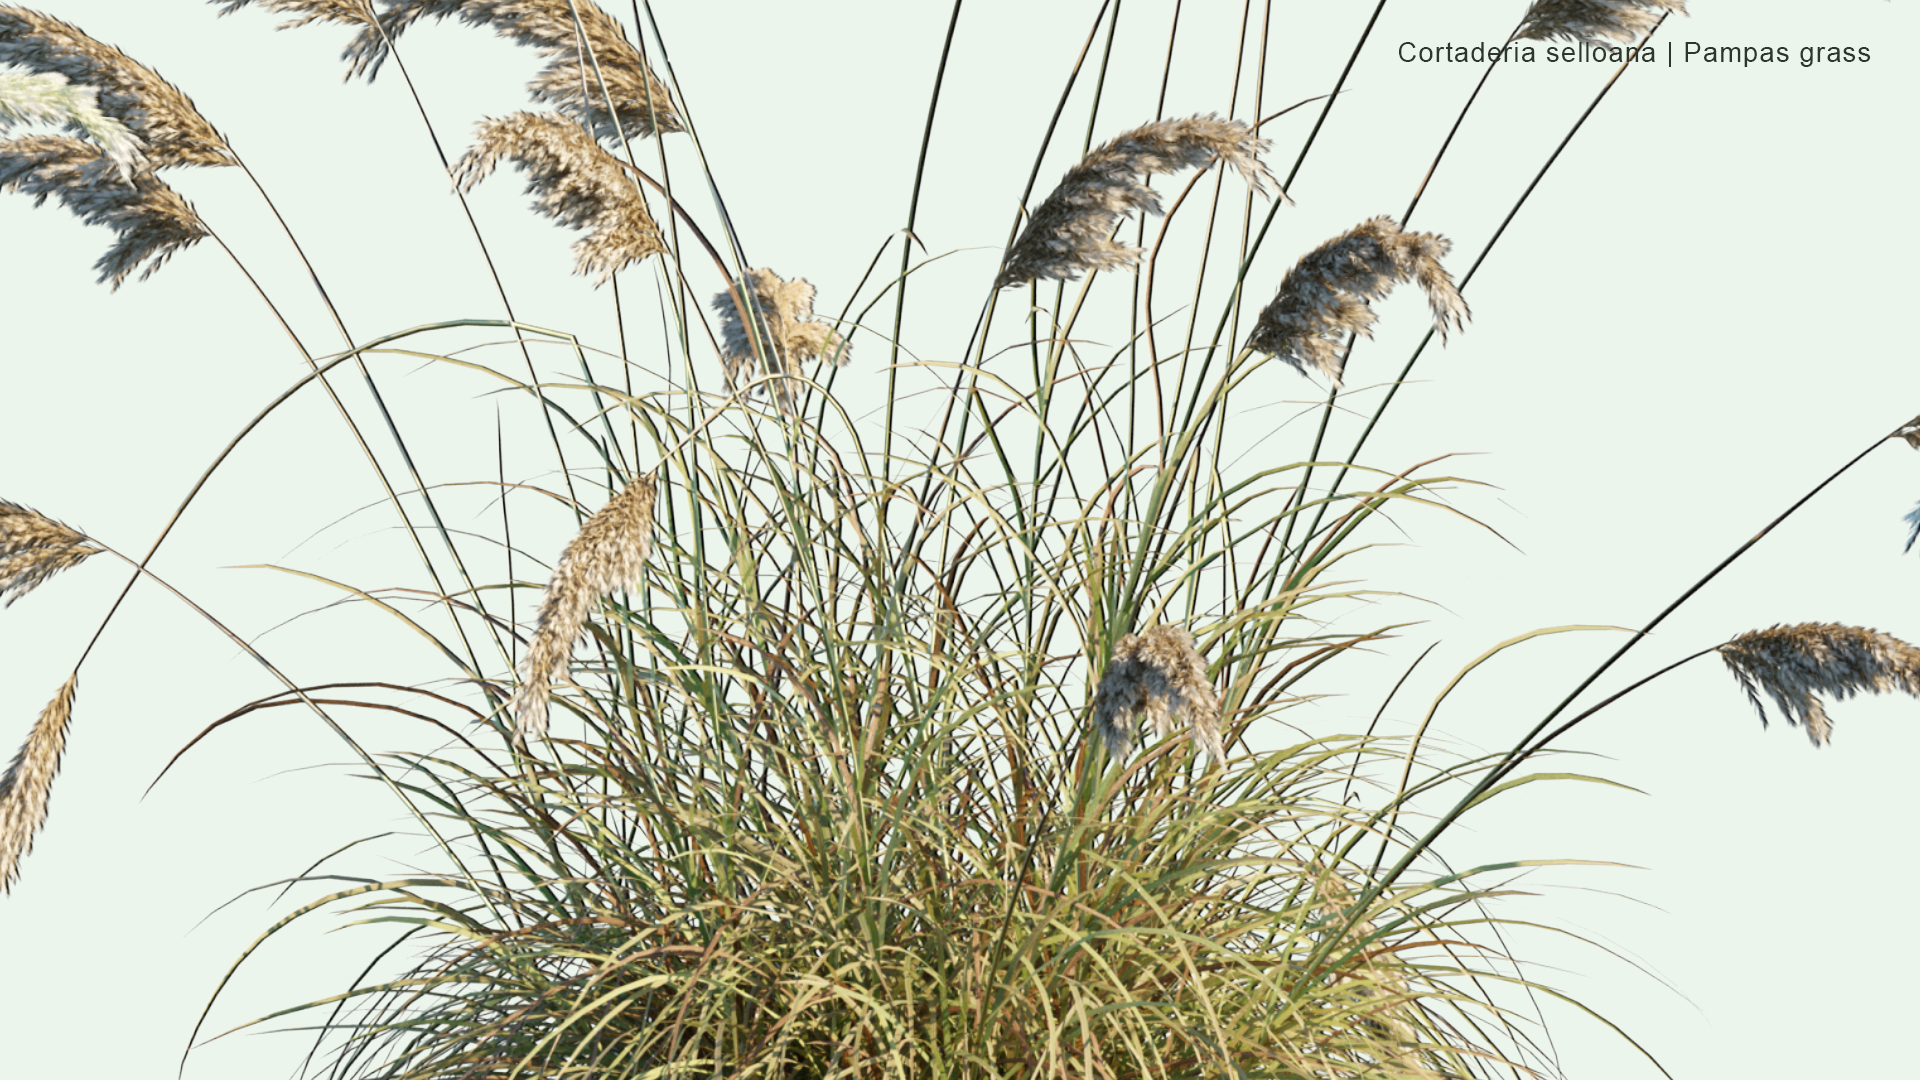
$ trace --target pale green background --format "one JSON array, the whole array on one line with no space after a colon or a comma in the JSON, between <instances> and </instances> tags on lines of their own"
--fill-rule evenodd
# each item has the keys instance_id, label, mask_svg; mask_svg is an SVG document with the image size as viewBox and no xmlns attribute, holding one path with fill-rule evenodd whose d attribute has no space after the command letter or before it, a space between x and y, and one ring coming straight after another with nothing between
<instances>
[{"instance_id":1,"label":"pale green background","mask_svg":"<svg viewBox=\"0 0 1920 1080\"><path fill-rule=\"evenodd\" d=\"M1311 733L1358 730L1419 647L1442 641L1387 715L1403 731L1450 673L1498 640L1564 622L1638 625L1830 470L1920 409L1912 346L1915 11L1907 3L1699 0L1661 36L1717 44L1869 45L1868 65L1632 70L1554 168L1467 292L1475 318L1465 334L1423 359L1365 458L1390 468L1457 451L1449 470L1497 485L1452 496L1515 545L1436 513L1396 513L1406 543L1345 564L1370 586L1426 598L1350 610L1340 629L1425 618L1379 655L1328 666L1306 689L1334 695L1287 717ZM1683 1078L1893 1075L1911 1069L1913 781L1920 707L1908 698L1837 703L1837 745L1817 753L1784 725L1763 732L1724 668L1709 657L1628 698L1566 744L1603 757L1578 763L1647 793L1582 788L1519 794L1470 820L1445 848L1454 863L1571 856L1645 868L1553 871L1525 879L1503 913L1585 933L1620 956L1541 933L1510 939L1534 973L1616 1020ZM188 1029L227 963L286 906L258 894L199 921L236 893L289 876L350 839L405 825L388 797L336 765L344 751L308 714L274 709L217 734L143 800L140 793L173 752L215 717L275 688L265 673L176 602L142 586L86 664L50 824L0 915L0 1073L36 1078L170 1076ZM115 295L90 283L108 234L18 196L0 198L0 493L139 553L219 447L303 367L231 263L209 242ZM260 174L359 335L500 310L397 73L341 87L341 29L273 33L277 17L179 0L40 0L180 84ZM660 4L662 31L751 259L815 283L834 312L904 210L947 5L897 2ZM259 432L200 498L154 566L306 682L446 675L424 644L357 605L280 623L336 598L318 586L236 564L278 562L370 585L419 585L417 566L379 508L312 535L379 496L329 404L311 394ZM934 251L969 248L917 281L908 342L929 360L956 358L1053 104L1097 4L1027 1L966 6L930 165L919 233ZM1867 625L1920 641L1920 555L1901 556L1902 515L1920 495L1920 459L1898 442L1882 448L1715 583L1600 685L1603 691L1745 629L1809 619ZM1263 299L1296 255L1366 216L1401 212L1481 66L1399 64L1397 44L1501 39L1524 3L1390 1L1251 277ZM1612 69L1539 65L1498 70L1412 223L1453 237L1459 273ZM0 738L9 754L67 673L125 577L103 556L0 614ZM526 212L518 178L504 173L472 200L522 318L612 346L611 294L567 275L569 235ZM1501 747L1619 642L1591 633L1538 641L1483 668L1438 715L1451 747ZM518 109L538 58L471 28L423 25L402 46L451 153L479 117ZM431 481L489 477L494 400L475 376L388 360L378 370ZM325 918L265 950L216 1008L213 1030L340 988L386 938ZM321 351L337 346L309 287L238 169L169 174ZM1275 4L1267 110L1329 89L1373 3ZM1097 139L1151 119L1169 3L1128 3ZM1192 1L1168 115L1224 110L1237 6ZM1600 1026L1549 1005L1561 1064L1576 1079L1659 1075ZM209 1080L289 1074L306 1047L300 1036L234 1037L194 1054L187 1074ZM1379 342L1356 350L1349 382L1363 388L1396 372L1421 331L1423 306L1411 295L1383 306ZM652 269L624 277L634 358L660 369ZM864 335L840 387L855 404L872 401L883 347ZM1043 192L1080 146L1088 113L1077 101L1041 174ZM518 505L533 550L556 553L566 534L557 516ZM347 715L371 746L420 744L400 720ZM1307 110L1270 128L1282 173L1312 122ZM390 868L412 845L340 860L340 873ZM1298 410L1284 402L1246 417L1249 442ZM674 136L676 174L694 204L694 158ZM1297 423L1259 452L1298 456ZM532 421L522 401L500 399L509 426ZM490 529L475 500L451 524ZM1299 403L1321 392L1297 379L1279 384Z\"/></svg>"}]
</instances>

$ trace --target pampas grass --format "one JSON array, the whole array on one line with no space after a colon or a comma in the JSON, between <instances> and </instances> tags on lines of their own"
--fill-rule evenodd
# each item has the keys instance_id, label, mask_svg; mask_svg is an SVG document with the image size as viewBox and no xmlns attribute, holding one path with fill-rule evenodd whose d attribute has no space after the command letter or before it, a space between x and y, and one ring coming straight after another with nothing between
<instances>
[{"instance_id":1,"label":"pampas grass","mask_svg":"<svg viewBox=\"0 0 1920 1080\"><path fill-rule=\"evenodd\" d=\"M1528 10L1520 27L1511 40L1549 40L1558 39L1593 42L1608 38L1626 45L1638 42L1671 11L1685 12L1685 0L1536 0Z\"/></svg>"},{"instance_id":2,"label":"pampas grass","mask_svg":"<svg viewBox=\"0 0 1920 1080\"><path fill-rule=\"evenodd\" d=\"M1109 239L1119 216L1136 211L1156 215L1162 212L1158 194L1139 182L1140 178L1225 162L1239 172L1256 191L1265 193L1274 179L1257 156L1269 146L1247 124L1207 115L1148 123L1120 135L1089 154L1063 177L1055 189L1031 216L1023 232L1007 252L993 286L998 289L1038 279L1076 280L1085 272L1138 265L1140 249Z\"/></svg>"},{"instance_id":3,"label":"pampas grass","mask_svg":"<svg viewBox=\"0 0 1920 1080\"><path fill-rule=\"evenodd\" d=\"M125 124L99 111L96 89L73 85L59 72L32 74L0 70L0 131L20 122L66 127L89 138L116 167L122 180L130 181L136 168L148 167L140 141Z\"/></svg>"},{"instance_id":4,"label":"pampas grass","mask_svg":"<svg viewBox=\"0 0 1920 1080\"><path fill-rule=\"evenodd\" d=\"M0 894L10 893L12 884L17 880L20 860L32 850L34 838L46 820L52 783L64 752L78 675L71 675L39 717L5 775L0 778Z\"/></svg>"},{"instance_id":5,"label":"pampas grass","mask_svg":"<svg viewBox=\"0 0 1920 1080\"><path fill-rule=\"evenodd\" d=\"M1466 304L1440 260L1450 249L1450 241L1432 233L1404 233L1391 217L1378 216L1359 225L1304 255L1286 275L1275 297L1262 311L1245 347L1274 355L1305 373L1309 365L1328 378L1336 389L1342 385L1345 359L1344 342L1347 334L1369 336L1376 318L1369 301L1384 298L1397 283L1415 282L1426 292L1436 328L1444 343L1449 328L1459 329L1470 315Z\"/></svg>"},{"instance_id":6,"label":"pampas grass","mask_svg":"<svg viewBox=\"0 0 1920 1080\"><path fill-rule=\"evenodd\" d=\"M150 171L138 172L128 183L115 162L91 143L65 136L34 136L0 143L0 190L24 192L35 197L36 206L55 196L70 211L88 223L106 225L115 231L118 239L95 264L101 282L109 282L116 291L137 268L143 281L177 252L211 235L191 205Z\"/></svg>"},{"instance_id":7,"label":"pampas grass","mask_svg":"<svg viewBox=\"0 0 1920 1080\"><path fill-rule=\"evenodd\" d=\"M154 167L195 165L225 166L237 163L224 140L180 89L117 49L96 40L70 24L22 7L0 4L0 64L12 64L37 73L57 72L75 83L97 88L100 111L124 123L143 141L146 156Z\"/></svg>"},{"instance_id":8,"label":"pampas grass","mask_svg":"<svg viewBox=\"0 0 1920 1080\"><path fill-rule=\"evenodd\" d=\"M550 62L529 85L534 100L552 105L602 139L641 138L684 129L665 88L615 20L591 0L385 0L378 28L366 26L345 51L353 74L374 78L396 40L419 19L456 16L469 25L491 27L500 35L537 49ZM339 15L313 13L318 17L341 19ZM606 101L611 100L613 117L607 115Z\"/></svg>"},{"instance_id":9,"label":"pampas grass","mask_svg":"<svg viewBox=\"0 0 1920 1080\"><path fill-rule=\"evenodd\" d=\"M1161 738L1174 732L1176 719L1188 723L1195 748L1222 762L1226 755L1219 729L1220 702L1190 633L1180 626L1159 625L1143 633L1123 636L1103 674L1091 705L1094 724L1113 758L1128 755L1144 729Z\"/></svg>"},{"instance_id":10,"label":"pampas grass","mask_svg":"<svg viewBox=\"0 0 1920 1080\"><path fill-rule=\"evenodd\" d=\"M1790 724L1802 727L1816 748L1831 741L1832 723L1817 693L1843 700L1863 690L1876 693L1901 692L1920 698L1920 649L1877 630L1838 624L1805 623L1747 632L1718 647L1718 651L1766 725L1768 718L1756 688L1766 691Z\"/></svg>"},{"instance_id":11,"label":"pampas grass","mask_svg":"<svg viewBox=\"0 0 1920 1080\"><path fill-rule=\"evenodd\" d=\"M805 279L786 280L767 268L749 270L750 289L743 288L739 281L713 298L713 307L722 320L722 361L730 388L737 391L764 375L772 378L754 389L769 393L783 410L790 409L799 395L790 379L799 378L801 363L826 357L842 367L850 361L849 343L826 322L812 318L816 289ZM743 300L754 312L751 333L740 307Z\"/></svg>"},{"instance_id":12,"label":"pampas grass","mask_svg":"<svg viewBox=\"0 0 1920 1080\"><path fill-rule=\"evenodd\" d=\"M531 739L547 736L550 687L556 677L565 678L574 643L582 631L592 604L605 593L639 584L650 552L656 494L656 476L650 473L632 480L583 526L564 551L543 597L536 634L522 662L522 680L508 706L513 720L512 741L524 751Z\"/></svg>"},{"instance_id":13,"label":"pampas grass","mask_svg":"<svg viewBox=\"0 0 1920 1080\"><path fill-rule=\"evenodd\" d=\"M535 210L571 228L586 230L587 235L575 242L576 274L598 273L594 284L602 284L614 273L663 250L659 228L631 178L624 174L616 160L573 122L557 114L520 112L501 119L488 119L477 126L475 145L454 166L455 181L464 192L486 178L503 157L518 162L528 174L527 192L536 195Z\"/></svg>"},{"instance_id":14,"label":"pampas grass","mask_svg":"<svg viewBox=\"0 0 1920 1080\"><path fill-rule=\"evenodd\" d=\"M84 534L25 507L0 498L0 594L8 607L58 572L72 567L104 549L93 545Z\"/></svg>"}]
</instances>

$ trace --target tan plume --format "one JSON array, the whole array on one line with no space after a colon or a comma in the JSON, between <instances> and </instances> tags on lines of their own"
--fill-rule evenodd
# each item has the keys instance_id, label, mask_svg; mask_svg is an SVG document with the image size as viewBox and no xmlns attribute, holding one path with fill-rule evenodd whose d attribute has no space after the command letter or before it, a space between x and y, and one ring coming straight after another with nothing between
<instances>
[{"instance_id":1,"label":"tan plume","mask_svg":"<svg viewBox=\"0 0 1920 1080\"><path fill-rule=\"evenodd\" d=\"M1743 633L1717 649L1765 723L1768 718L1757 691L1764 690L1791 724L1802 726L1816 748L1830 742L1833 726L1817 693L1843 700L1863 690L1878 693L1898 691L1920 698L1920 649L1877 630L1835 624L1805 623Z\"/></svg>"},{"instance_id":2,"label":"tan plume","mask_svg":"<svg viewBox=\"0 0 1920 1080\"><path fill-rule=\"evenodd\" d=\"M739 281L728 291L716 294L712 305L722 320L723 364L730 387L737 390L760 376L777 376L756 388L769 394L783 410L792 408L799 398L796 386L788 377L799 377L801 363L826 357L843 366L851 359L849 342L826 322L812 318L816 289L805 279L786 280L767 268L749 270L750 289L741 289ZM758 316L749 322L740 309L742 301Z\"/></svg>"},{"instance_id":3,"label":"tan plume","mask_svg":"<svg viewBox=\"0 0 1920 1080\"><path fill-rule=\"evenodd\" d=\"M1176 719L1183 719L1189 724L1194 745L1217 761L1225 760L1225 751L1219 730L1220 704L1203 658L1198 655L1192 635L1182 627L1161 624L1139 635L1129 634L1121 639L1097 687L1092 706L1096 728L1113 757L1128 755L1145 729L1162 738L1174 732Z\"/></svg>"},{"instance_id":4,"label":"tan plume","mask_svg":"<svg viewBox=\"0 0 1920 1080\"><path fill-rule=\"evenodd\" d=\"M44 709L6 773L0 777L0 893L9 893L19 874L19 863L32 849L35 836L46 821L52 785L64 752L78 675L73 674Z\"/></svg>"}]
</instances>

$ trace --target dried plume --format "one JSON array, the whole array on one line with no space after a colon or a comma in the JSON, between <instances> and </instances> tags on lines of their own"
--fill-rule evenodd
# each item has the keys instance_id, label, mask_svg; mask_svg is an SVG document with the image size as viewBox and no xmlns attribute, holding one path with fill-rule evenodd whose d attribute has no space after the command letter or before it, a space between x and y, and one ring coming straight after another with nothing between
<instances>
[{"instance_id":1,"label":"dried plume","mask_svg":"<svg viewBox=\"0 0 1920 1080\"><path fill-rule=\"evenodd\" d=\"M1220 703L1208 675L1204 659L1198 655L1192 635L1182 627L1161 624L1140 635L1129 634L1121 639L1098 685L1093 702L1094 722L1111 756L1119 758L1129 754L1144 728L1161 738L1174 732L1176 718L1189 723L1194 746L1221 762L1226 756L1219 729Z\"/></svg>"},{"instance_id":2,"label":"dried plume","mask_svg":"<svg viewBox=\"0 0 1920 1080\"><path fill-rule=\"evenodd\" d=\"M1862 690L1878 693L1901 691L1920 698L1920 648L1872 629L1832 624L1807 623L1746 632L1717 648L1766 725L1768 717L1755 688L1764 689L1790 723L1803 726L1816 748L1830 741L1833 726L1817 693L1843 700Z\"/></svg>"},{"instance_id":3,"label":"dried plume","mask_svg":"<svg viewBox=\"0 0 1920 1080\"><path fill-rule=\"evenodd\" d=\"M549 63L528 86L535 100L552 106L586 126L600 139L636 138L685 130L668 94L616 20L589 0L416 0L383 0L380 28L366 27L353 41L344 55L352 64L350 75L376 76L392 42L417 21L430 16L438 20L455 14L469 26L491 26L498 35L535 48ZM617 129L606 110L609 99L620 124Z\"/></svg>"},{"instance_id":4,"label":"dried plume","mask_svg":"<svg viewBox=\"0 0 1920 1080\"><path fill-rule=\"evenodd\" d=\"M997 289L1038 279L1077 280L1083 272L1138 265L1140 250L1109 239L1119 216L1136 211L1157 215L1162 212L1158 194L1139 181L1146 175L1172 173L1190 167L1205 168L1220 160L1234 167L1256 191L1265 193L1273 178L1257 155L1269 146L1246 124L1209 115L1149 123L1127 132L1091 152L1062 178L1058 186L1031 216L1019 238L1009 250L993 286Z\"/></svg>"},{"instance_id":5,"label":"dried plume","mask_svg":"<svg viewBox=\"0 0 1920 1080\"><path fill-rule=\"evenodd\" d=\"M1413 281L1426 292L1436 328L1444 344L1449 328L1460 329L1470 310L1439 260L1450 251L1451 242L1433 233L1404 233L1391 216L1379 216L1366 221L1302 257L1286 275L1274 299L1266 306L1246 344L1247 349L1274 354L1305 374L1308 364L1329 378L1335 388L1342 386L1345 335L1350 332L1368 336L1376 318L1369 301L1384 298L1396 284Z\"/></svg>"},{"instance_id":6,"label":"dried plume","mask_svg":"<svg viewBox=\"0 0 1920 1080\"><path fill-rule=\"evenodd\" d=\"M540 610L537 630L522 663L522 679L508 705L514 722L512 742L524 751L530 738L547 736L550 686L554 677L566 678L574 645L597 598L610 592L639 584L650 552L656 494L655 473L634 478L599 511L590 517L564 551L547 588Z\"/></svg>"},{"instance_id":7,"label":"dried plume","mask_svg":"<svg viewBox=\"0 0 1920 1080\"><path fill-rule=\"evenodd\" d=\"M574 123L556 113L519 113L479 123L475 144L454 167L455 180L465 192L489 175L502 157L517 161L528 174L527 192L536 195L535 210L568 226L588 233L573 244L577 273L597 272L596 286L626 266L664 250L660 230L638 189L613 157Z\"/></svg>"},{"instance_id":8,"label":"dried plume","mask_svg":"<svg viewBox=\"0 0 1920 1080\"><path fill-rule=\"evenodd\" d=\"M370 27L375 25L371 0L209 0L221 4L220 16L224 17L244 7L256 5L277 13L293 12L300 16L278 25L277 29L295 28L316 22L327 21L353 26Z\"/></svg>"},{"instance_id":9,"label":"dried plume","mask_svg":"<svg viewBox=\"0 0 1920 1080\"><path fill-rule=\"evenodd\" d=\"M70 24L22 7L0 4L0 64L12 64L36 73L57 73L78 84L94 87L98 92L97 105L104 114L121 122L143 141L146 156L153 167L193 165L224 166L237 163L224 140L179 89L117 49L97 41Z\"/></svg>"},{"instance_id":10,"label":"dried plume","mask_svg":"<svg viewBox=\"0 0 1920 1080\"><path fill-rule=\"evenodd\" d=\"M0 593L7 607L55 574L76 565L104 549L92 544L84 534L25 507L0 498Z\"/></svg>"},{"instance_id":11,"label":"dried plume","mask_svg":"<svg viewBox=\"0 0 1920 1080\"><path fill-rule=\"evenodd\" d=\"M46 820L52 782L58 770L65 747L78 673L73 674L44 709L0 783L0 894L8 893L18 876L20 860L31 851L35 836Z\"/></svg>"},{"instance_id":12,"label":"dried plume","mask_svg":"<svg viewBox=\"0 0 1920 1080\"><path fill-rule=\"evenodd\" d=\"M816 289L805 279L785 280L771 270L759 268L748 271L752 289L741 289L737 280L733 290L717 293L712 303L722 322L724 352L722 358L730 388L736 389L763 375L799 377L801 363L827 357L843 367L850 360L850 345L828 323L812 318ZM783 410L792 408L799 398L795 385L784 377L761 384ZM743 300L757 316L750 321L740 308Z\"/></svg>"},{"instance_id":13,"label":"dried plume","mask_svg":"<svg viewBox=\"0 0 1920 1080\"><path fill-rule=\"evenodd\" d=\"M122 180L130 182L136 170L149 168L140 141L125 124L99 111L95 88L72 85L65 76L55 71L38 74L0 70L0 131L21 123L61 126L90 139L115 166Z\"/></svg>"},{"instance_id":14,"label":"dried plume","mask_svg":"<svg viewBox=\"0 0 1920 1080\"><path fill-rule=\"evenodd\" d=\"M1629 45L1637 43L1671 10L1686 14L1684 0L1536 0L1528 10L1521 26L1511 40L1565 40L1598 43L1604 38Z\"/></svg>"},{"instance_id":15,"label":"dried plume","mask_svg":"<svg viewBox=\"0 0 1920 1080\"><path fill-rule=\"evenodd\" d=\"M150 171L137 173L128 184L115 163L93 144L66 136L33 136L0 143L0 191L23 191L34 196L36 207L55 195L70 211L88 223L107 225L119 235L117 241L95 264L100 279L117 290L129 274L146 262L139 278L146 279L178 251L211 234L188 203Z\"/></svg>"}]
</instances>

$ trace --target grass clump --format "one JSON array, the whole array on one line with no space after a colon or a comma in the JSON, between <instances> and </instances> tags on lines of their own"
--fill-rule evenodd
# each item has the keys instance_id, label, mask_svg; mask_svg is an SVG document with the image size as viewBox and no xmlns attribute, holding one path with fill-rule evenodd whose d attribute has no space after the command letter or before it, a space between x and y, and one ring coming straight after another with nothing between
<instances>
[{"instance_id":1,"label":"grass clump","mask_svg":"<svg viewBox=\"0 0 1920 1080\"><path fill-rule=\"evenodd\" d=\"M712 174L700 175L711 205L684 206L667 180L667 154L706 163L650 10L630 27L587 0L263 2L261 8L351 27L350 71L373 77L416 21L453 15L541 52L532 98L557 110L487 120L448 171L459 199L504 159L521 164L538 212L578 231L575 271L606 284L639 272L660 285L659 337L677 375L650 381L594 364L579 341L510 316L439 323L372 339L345 341L260 414L316 387L336 404L421 561L445 627L429 632L465 700L405 686L406 711L448 733L435 748L352 752L408 813L434 862L402 876L373 875L299 905L247 950L324 911L396 931L360 981L287 1011L314 1026L318 1068L338 1077L1464 1077L1542 1073L1553 1066L1523 1008L1535 985L1506 953L1496 901L1519 862L1454 870L1434 847L1461 815L1541 775L1520 769L1602 705L1553 725L1638 634L1510 750L1453 761L1363 733L1296 735L1285 714L1319 692L1311 676L1397 629L1333 630L1321 607L1361 594L1332 575L1395 507L1441 510L1457 478L1420 465L1385 470L1313 443L1298 460L1249 459L1228 431L1304 374L1327 380L1326 417L1341 407L1347 358L1395 284L1420 286L1442 341L1468 317L1446 238L1376 215L1288 260L1266 229L1290 201L1258 119L1089 120L1080 161L1011 228L994 272L974 282L975 332L918 358L904 343L908 287L930 266L909 219L830 316L811 282L751 264ZM138 236L163 202L188 229L111 257L110 278L212 232L151 174L168 164L239 162L211 127L156 120L186 96L64 22L0 6L0 45L74 82L57 110L5 114L77 126L86 139L40 135L0 143L0 180ZM503 526L483 539L448 527L376 385L372 368L394 355L456 367L526 405L520 419L550 442L546 487L496 477ZM1717 646L1757 703L1756 682L1821 740L1826 718L1811 693L1912 687L1911 647L1872 632L1823 627L1751 634ZM42 821L72 711L77 666L1 784L0 867L9 886ZM0 590L17 596L105 545L0 501ZM1643 37L1676 5L1541 2L1515 36ZM578 522L550 574L527 581L508 491L548 496ZM887 355L876 424L837 383L862 333L861 358ZM295 700L343 736L317 686L286 685L214 725ZM509 337L506 363L441 344L477 327ZM557 343L579 359L578 379L537 373L531 346ZM1186 273L1193 291L1176 315L1154 315L1154 280ZM390 477L362 424L389 437L413 484ZM348 406L330 380L357 369L372 406ZM505 553L502 578L473 569L485 539ZM1170 204L1149 182L1194 170ZM544 599L528 624L512 597L537 586ZM1277 290L1246 330L1250 296ZM1081 317L1114 328L1093 347Z\"/></svg>"}]
</instances>

